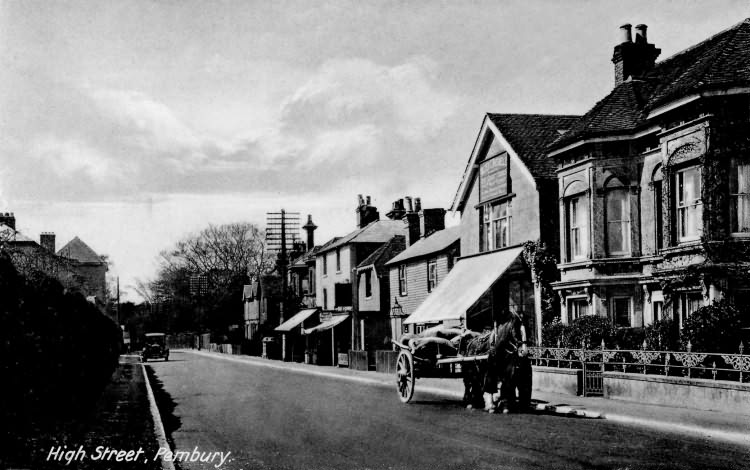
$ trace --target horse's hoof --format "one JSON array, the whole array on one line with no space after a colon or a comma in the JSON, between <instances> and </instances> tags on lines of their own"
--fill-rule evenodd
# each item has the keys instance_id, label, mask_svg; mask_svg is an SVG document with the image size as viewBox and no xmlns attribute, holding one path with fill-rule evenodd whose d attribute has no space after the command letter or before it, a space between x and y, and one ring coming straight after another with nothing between
<instances>
[{"instance_id":1,"label":"horse's hoof","mask_svg":"<svg viewBox=\"0 0 750 470\"><path fill-rule=\"evenodd\" d=\"M494 414L496 413L496 410L494 409L493 409L486 410L489 412L487 413Z\"/></svg>"},{"instance_id":2,"label":"horse's hoof","mask_svg":"<svg viewBox=\"0 0 750 470\"><path fill-rule=\"evenodd\" d=\"M510 410L507 408L503 408L502 413L505 414L509 414Z\"/></svg>"},{"instance_id":3,"label":"horse's hoof","mask_svg":"<svg viewBox=\"0 0 750 470\"><path fill-rule=\"evenodd\" d=\"M471 410L473 409L473 406L470 404L466 406L466 409Z\"/></svg>"}]
</instances>

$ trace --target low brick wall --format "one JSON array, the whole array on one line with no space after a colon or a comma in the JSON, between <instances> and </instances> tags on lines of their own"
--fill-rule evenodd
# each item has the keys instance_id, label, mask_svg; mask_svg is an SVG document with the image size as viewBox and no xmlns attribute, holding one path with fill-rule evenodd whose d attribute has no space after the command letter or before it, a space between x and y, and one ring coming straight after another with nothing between
<instances>
[{"instance_id":1,"label":"low brick wall","mask_svg":"<svg viewBox=\"0 0 750 470\"><path fill-rule=\"evenodd\" d=\"M537 366L533 366L533 389L538 391L577 395L581 393L581 377L582 371L578 370L565 369Z\"/></svg>"},{"instance_id":2,"label":"low brick wall","mask_svg":"<svg viewBox=\"0 0 750 470\"><path fill-rule=\"evenodd\" d=\"M750 415L750 384L707 380L610 372L604 372L603 376L605 397L642 403L669 405L697 409L737 413Z\"/></svg>"}]
</instances>

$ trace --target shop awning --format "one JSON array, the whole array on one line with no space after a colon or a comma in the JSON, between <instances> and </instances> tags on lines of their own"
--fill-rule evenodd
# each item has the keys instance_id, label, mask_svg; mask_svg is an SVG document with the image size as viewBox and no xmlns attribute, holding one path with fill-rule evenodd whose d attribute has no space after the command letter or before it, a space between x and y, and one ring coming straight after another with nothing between
<instances>
[{"instance_id":1,"label":"shop awning","mask_svg":"<svg viewBox=\"0 0 750 470\"><path fill-rule=\"evenodd\" d=\"M403 322L407 324L428 323L465 318L466 312L495 282L509 268L522 252L522 246L505 250L460 259L455 266L418 308Z\"/></svg>"},{"instance_id":2,"label":"shop awning","mask_svg":"<svg viewBox=\"0 0 750 470\"><path fill-rule=\"evenodd\" d=\"M324 322L311 328L302 330L304 334L310 334L315 332L327 330L332 328L338 325L349 318L348 314L344 315L340 315L332 317L331 319Z\"/></svg>"},{"instance_id":3,"label":"shop awning","mask_svg":"<svg viewBox=\"0 0 750 470\"><path fill-rule=\"evenodd\" d=\"M277 327L276 326L275 331L284 332L288 332L300 324L305 320L314 314L318 309L316 308L309 309L304 309L298 312L293 316Z\"/></svg>"}]
</instances>

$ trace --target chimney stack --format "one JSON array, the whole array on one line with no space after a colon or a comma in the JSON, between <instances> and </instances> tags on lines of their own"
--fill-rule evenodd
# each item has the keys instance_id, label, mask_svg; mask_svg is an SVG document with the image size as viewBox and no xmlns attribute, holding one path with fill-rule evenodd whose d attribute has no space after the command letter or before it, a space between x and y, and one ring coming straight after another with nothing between
<instances>
[{"instance_id":1,"label":"chimney stack","mask_svg":"<svg viewBox=\"0 0 750 470\"><path fill-rule=\"evenodd\" d=\"M314 231L318 228L313 222L310 214L308 214L308 219L306 224L302 227L307 233L307 247L306 245L307 250L311 250L314 246Z\"/></svg>"},{"instance_id":2,"label":"chimney stack","mask_svg":"<svg viewBox=\"0 0 750 470\"><path fill-rule=\"evenodd\" d=\"M647 43L647 25L643 24L638 24L635 28L636 33L635 42L639 44L642 43L644 44Z\"/></svg>"},{"instance_id":3,"label":"chimney stack","mask_svg":"<svg viewBox=\"0 0 750 470\"><path fill-rule=\"evenodd\" d=\"M631 24L626 24L620 27L621 39L619 44L615 46L612 61L615 67L615 86L619 85L631 78L638 78L646 74L653 68L661 50L655 47L655 45L647 43L647 27L644 23L636 26L636 35L635 42L632 41L631 30Z\"/></svg>"},{"instance_id":4,"label":"chimney stack","mask_svg":"<svg viewBox=\"0 0 750 470\"><path fill-rule=\"evenodd\" d=\"M358 202L359 204L356 210L357 214L357 224L358 228L362 228L375 221L379 220L380 215L376 207L370 205L371 201L371 197L367 195L366 200L360 195L358 195Z\"/></svg>"},{"instance_id":5,"label":"chimney stack","mask_svg":"<svg viewBox=\"0 0 750 470\"><path fill-rule=\"evenodd\" d=\"M56 237L54 233L50 232L44 232L40 234L40 245L45 249L54 255L55 251Z\"/></svg>"},{"instance_id":6,"label":"chimney stack","mask_svg":"<svg viewBox=\"0 0 750 470\"><path fill-rule=\"evenodd\" d=\"M425 209L419 212L419 218L421 237L426 238L437 231L443 230L445 227L445 209L439 208L432 208L430 209Z\"/></svg>"},{"instance_id":7,"label":"chimney stack","mask_svg":"<svg viewBox=\"0 0 750 470\"><path fill-rule=\"evenodd\" d=\"M421 228L420 227L420 218L419 214L413 211L408 211L404 216L402 220L406 226L407 230L406 241L406 247L409 247L420 239Z\"/></svg>"},{"instance_id":8,"label":"chimney stack","mask_svg":"<svg viewBox=\"0 0 750 470\"><path fill-rule=\"evenodd\" d=\"M386 217L393 220L398 220L402 219L406 212L404 208L404 199L399 199L393 202L391 211L386 214Z\"/></svg>"},{"instance_id":9,"label":"chimney stack","mask_svg":"<svg viewBox=\"0 0 750 470\"><path fill-rule=\"evenodd\" d=\"M625 24L621 26L620 27L620 33L621 35L620 44L624 43L628 43L632 42L631 28L631 24Z\"/></svg>"},{"instance_id":10,"label":"chimney stack","mask_svg":"<svg viewBox=\"0 0 750 470\"><path fill-rule=\"evenodd\" d=\"M5 212L7 213L0 213L0 223L4 224L13 229L14 231L16 228L16 220L14 214L15 213L9 213Z\"/></svg>"}]
</instances>

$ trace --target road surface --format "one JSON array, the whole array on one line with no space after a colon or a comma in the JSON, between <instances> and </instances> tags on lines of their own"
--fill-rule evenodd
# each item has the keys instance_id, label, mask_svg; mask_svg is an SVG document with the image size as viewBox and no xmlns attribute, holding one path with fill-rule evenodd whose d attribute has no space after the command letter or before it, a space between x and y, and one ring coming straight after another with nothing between
<instances>
[{"instance_id":1,"label":"road surface","mask_svg":"<svg viewBox=\"0 0 750 470\"><path fill-rule=\"evenodd\" d=\"M746 448L708 440L611 423L604 420L585 419L546 414L489 414L465 409L457 402L419 392L419 381L414 401L406 406L397 400L395 388L229 361L187 353L173 352L169 362L149 362L157 378L156 386L164 421L177 451L232 452L222 468L230 470L275 469L591 469L733 469L748 468L750 456ZM179 462L178 469L215 468L215 459L214 464Z\"/></svg>"}]
</instances>

